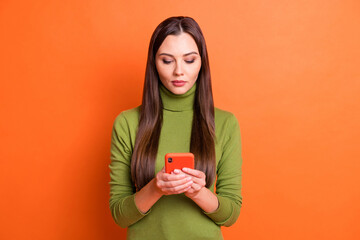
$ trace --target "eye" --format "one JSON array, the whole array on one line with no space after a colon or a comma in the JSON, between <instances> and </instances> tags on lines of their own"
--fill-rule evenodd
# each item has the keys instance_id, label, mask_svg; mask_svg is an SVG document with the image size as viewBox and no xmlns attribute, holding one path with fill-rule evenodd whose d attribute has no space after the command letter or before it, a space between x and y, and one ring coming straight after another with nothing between
<instances>
[{"instance_id":1,"label":"eye","mask_svg":"<svg viewBox=\"0 0 360 240\"><path fill-rule=\"evenodd\" d=\"M185 62L189 64L194 63L195 59L191 60L185 60Z\"/></svg>"},{"instance_id":2,"label":"eye","mask_svg":"<svg viewBox=\"0 0 360 240\"><path fill-rule=\"evenodd\" d=\"M162 60L164 64L169 64L173 61L164 59Z\"/></svg>"}]
</instances>

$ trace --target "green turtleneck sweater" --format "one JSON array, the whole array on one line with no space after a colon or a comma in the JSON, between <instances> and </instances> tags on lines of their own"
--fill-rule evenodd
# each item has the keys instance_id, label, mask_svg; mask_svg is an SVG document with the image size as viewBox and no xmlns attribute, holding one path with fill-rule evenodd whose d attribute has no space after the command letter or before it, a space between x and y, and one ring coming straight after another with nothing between
<instances>
[{"instance_id":1,"label":"green turtleneck sweater","mask_svg":"<svg viewBox=\"0 0 360 240\"><path fill-rule=\"evenodd\" d=\"M240 135L238 123L234 115L228 112L215 108L215 126L216 136L215 145L217 173L216 186L216 193L219 203L218 209L211 213L206 213L191 200L183 194L162 196L145 215L137 209L134 199L134 186L131 180L131 157L134 147L139 118L139 107L120 113L114 123L112 134L110 174L110 209L115 222L122 227L128 227L127 239L154 239L158 240L165 239L169 240L176 239L223 239L219 226L230 226L237 220L242 202L241 191L241 164L242 166ZM161 131L154 175L164 167L165 153L176 152L189 152L194 100L196 84L186 93L181 95L176 95L167 90L164 86L160 84L160 94L163 104L163 122ZM214 192L214 184L209 189Z\"/></svg>"}]
</instances>

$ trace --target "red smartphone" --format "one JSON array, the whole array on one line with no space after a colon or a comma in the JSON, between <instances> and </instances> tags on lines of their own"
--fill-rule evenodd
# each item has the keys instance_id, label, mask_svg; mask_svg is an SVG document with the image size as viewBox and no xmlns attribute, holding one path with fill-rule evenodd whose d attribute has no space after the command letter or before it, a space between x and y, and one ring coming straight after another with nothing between
<instances>
[{"instance_id":1,"label":"red smartphone","mask_svg":"<svg viewBox=\"0 0 360 240\"><path fill-rule=\"evenodd\" d=\"M180 170L185 167L189 168L194 169L194 155L191 153L169 153L165 155L165 171L166 173L170 173L176 169L178 169Z\"/></svg>"}]
</instances>

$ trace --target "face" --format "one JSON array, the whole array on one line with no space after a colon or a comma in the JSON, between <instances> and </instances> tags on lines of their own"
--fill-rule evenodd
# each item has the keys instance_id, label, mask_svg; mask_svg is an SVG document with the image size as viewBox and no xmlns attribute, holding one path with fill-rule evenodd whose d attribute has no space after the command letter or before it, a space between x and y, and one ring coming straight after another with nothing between
<instances>
[{"instance_id":1,"label":"face","mask_svg":"<svg viewBox=\"0 0 360 240\"><path fill-rule=\"evenodd\" d=\"M195 84L201 67L201 59L195 40L187 33L182 33L179 35L168 35L163 42L158 50L155 57L156 67L162 84L170 91L175 94L184 94Z\"/></svg>"}]
</instances>

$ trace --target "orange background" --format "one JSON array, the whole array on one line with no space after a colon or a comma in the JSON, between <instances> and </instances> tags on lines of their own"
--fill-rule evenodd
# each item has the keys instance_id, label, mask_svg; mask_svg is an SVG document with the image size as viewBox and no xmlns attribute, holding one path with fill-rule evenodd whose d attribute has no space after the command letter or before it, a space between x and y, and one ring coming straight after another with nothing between
<instances>
[{"instance_id":1,"label":"orange background","mask_svg":"<svg viewBox=\"0 0 360 240\"><path fill-rule=\"evenodd\" d=\"M0 239L124 239L127 231L114 224L109 209L109 154L112 123L120 111L140 105L148 43L155 27L165 18L175 15L186 15L194 17L202 27L208 46L216 106L234 113L239 120L243 145L243 207L237 223L229 228L222 228L226 239L360 239L360 153L359 149L360 123L360 2L356 0L267 1L263 0L219 1L97 1L93 0L49 1L5 1L0 2L0 105L0 161L1 198L0 203Z\"/></svg>"}]
</instances>

